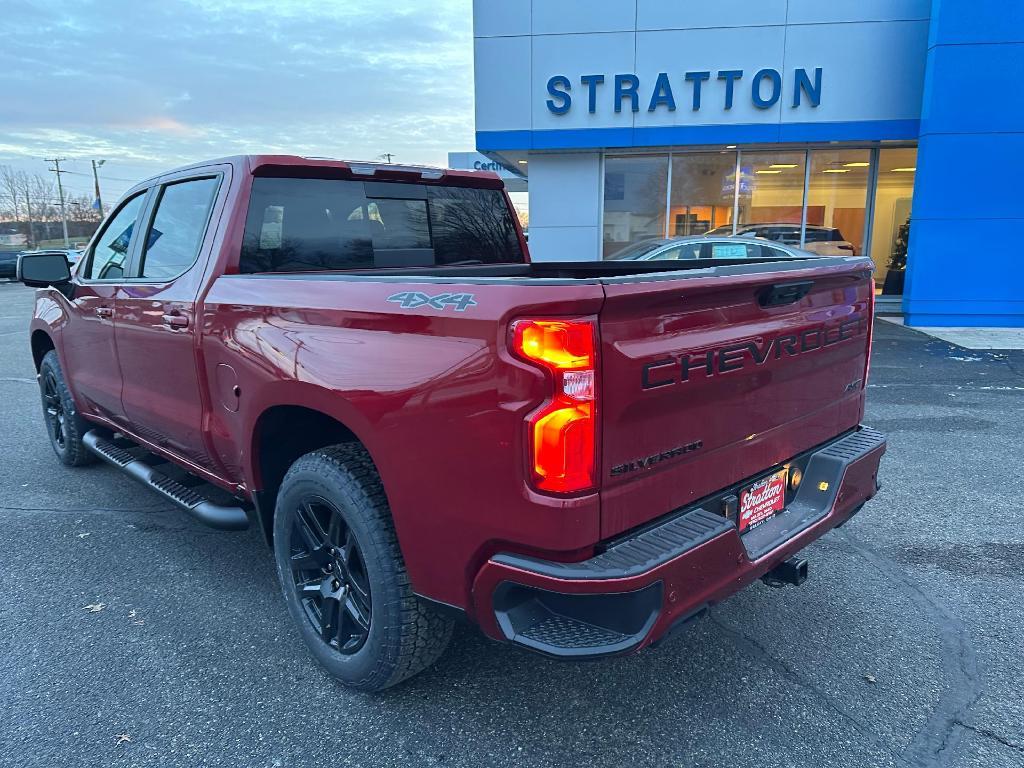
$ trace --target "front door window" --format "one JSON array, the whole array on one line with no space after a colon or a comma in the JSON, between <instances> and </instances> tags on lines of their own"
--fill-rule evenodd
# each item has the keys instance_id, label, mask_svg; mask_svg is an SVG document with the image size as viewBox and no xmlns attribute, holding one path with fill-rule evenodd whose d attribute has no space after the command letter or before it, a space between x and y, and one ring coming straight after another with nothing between
<instances>
[{"instance_id":1,"label":"front door window","mask_svg":"<svg viewBox=\"0 0 1024 768\"><path fill-rule=\"evenodd\" d=\"M145 193L139 193L122 206L109 222L97 238L84 274L85 279L98 280L115 280L123 278L134 228L145 197Z\"/></svg>"}]
</instances>

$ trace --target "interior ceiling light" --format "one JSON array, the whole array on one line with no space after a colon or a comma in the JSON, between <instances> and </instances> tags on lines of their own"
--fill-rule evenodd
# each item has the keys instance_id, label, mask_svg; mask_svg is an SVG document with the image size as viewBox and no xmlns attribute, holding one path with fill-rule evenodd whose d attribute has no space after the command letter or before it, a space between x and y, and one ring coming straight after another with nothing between
<instances>
[{"instance_id":1,"label":"interior ceiling light","mask_svg":"<svg viewBox=\"0 0 1024 768\"><path fill-rule=\"evenodd\" d=\"M891 172L915 172L917 167L902 167L900 168L895 168L891 169Z\"/></svg>"},{"instance_id":2,"label":"interior ceiling light","mask_svg":"<svg viewBox=\"0 0 1024 768\"><path fill-rule=\"evenodd\" d=\"M525 165L529 162L526 160L520 160L517 162L521 165Z\"/></svg>"},{"instance_id":3,"label":"interior ceiling light","mask_svg":"<svg viewBox=\"0 0 1024 768\"><path fill-rule=\"evenodd\" d=\"M851 162L844 164L844 167L851 168L870 167L870 162Z\"/></svg>"},{"instance_id":4,"label":"interior ceiling light","mask_svg":"<svg viewBox=\"0 0 1024 768\"><path fill-rule=\"evenodd\" d=\"M822 173L846 173L850 172L849 169L843 168L831 168L829 169L824 169Z\"/></svg>"},{"instance_id":5,"label":"interior ceiling light","mask_svg":"<svg viewBox=\"0 0 1024 768\"><path fill-rule=\"evenodd\" d=\"M726 149L736 149L737 145L728 145L727 144Z\"/></svg>"},{"instance_id":6,"label":"interior ceiling light","mask_svg":"<svg viewBox=\"0 0 1024 768\"><path fill-rule=\"evenodd\" d=\"M783 172L780 170L776 170L763 169L754 171L757 174L780 174Z\"/></svg>"},{"instance_id":7,"label":"interior ceiling light","mask_svg":"<svg viewBox=\"0 0 1024 768\"><path fill-rule=\"evenodd\" d=\"M778 169L789 169L796 168L799 166L796 164L772 164L769 168Z\"/></svg>"}]
</instances>

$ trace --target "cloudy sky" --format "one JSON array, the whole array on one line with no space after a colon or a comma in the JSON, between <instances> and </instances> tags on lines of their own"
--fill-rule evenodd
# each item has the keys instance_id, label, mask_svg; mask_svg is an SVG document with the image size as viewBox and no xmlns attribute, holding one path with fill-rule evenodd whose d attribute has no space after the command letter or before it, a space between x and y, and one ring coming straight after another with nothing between
<instances>
[{"instance_id":1,"label":"cloudy sky","mask_svg":"<svg viewBox=\"0 0 1024 768\"><path fill-rule=\"evenodd\" d=\"M136 180L185 162L258 150L367 160L389 151L397 162L444 164L447 152L473 148L471 0L47 0L4 0L0 52L0 162L33 172L46 172L45 157L68 157L66 183L75 194L91 190L91 158L107 160L100 176L105 202L112 202Z\"/></svg>"}]
</instances>

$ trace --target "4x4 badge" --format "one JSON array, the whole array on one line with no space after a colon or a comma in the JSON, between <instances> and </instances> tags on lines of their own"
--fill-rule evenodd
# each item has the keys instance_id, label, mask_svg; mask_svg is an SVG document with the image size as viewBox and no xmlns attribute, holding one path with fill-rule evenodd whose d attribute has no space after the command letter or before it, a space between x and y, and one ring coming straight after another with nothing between
<instances>
[{"instance_id":1,"label":"4x4 badge","mask_svg":"<svg viewBox=\"0 0 1024 768\"><path fill-rule=\"evenodd\" d=\"M421 292L403 292L390 295L386 301L398 303L402 308L407 309L428 306L434 309L443 310L452 306L456 312L463 312L470 307L477 305L473 294L467 293L444 293L432 296L427 295Z\"/></svg>"}]
</instances>

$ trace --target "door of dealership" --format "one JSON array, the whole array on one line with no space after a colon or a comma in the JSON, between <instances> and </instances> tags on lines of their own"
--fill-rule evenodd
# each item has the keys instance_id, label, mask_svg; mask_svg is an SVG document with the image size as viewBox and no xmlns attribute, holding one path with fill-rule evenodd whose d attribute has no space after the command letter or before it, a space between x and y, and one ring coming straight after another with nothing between
<instances>
[{"instance_id":1,"label":"door of dealership","mask_svg":"<svg viewBox=\"0 0 1024 768\"><path fill-rule=\"evenodd\" d=\"M876 294L892 297L903 293L917 150L915 146L825 147L669 151L605 155L603 194L603 258L611 258L626 246L644 239L707 234L758 236L780 241L821 254L868 254L875 263Z\"/></svg>"}]
</instances>

